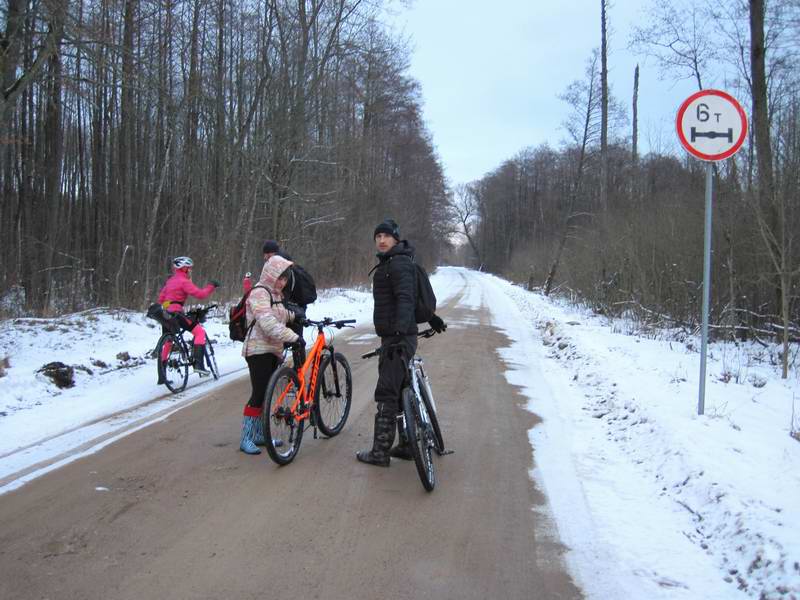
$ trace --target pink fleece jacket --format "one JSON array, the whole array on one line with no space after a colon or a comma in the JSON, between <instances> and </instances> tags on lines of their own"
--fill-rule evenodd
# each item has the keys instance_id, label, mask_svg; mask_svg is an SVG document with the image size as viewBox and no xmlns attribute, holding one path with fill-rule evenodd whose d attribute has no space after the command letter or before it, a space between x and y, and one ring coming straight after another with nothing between
<instances>
[{"instance_id":1,"label":"pink fleece jacket","mask_svg":"<svg viewBox=\"0 0 800 600\"><path fill-rule=\"evenodd\" d=\"M189 278L187 273L179 269L169 278L159 293L158 301L163 305L166 301L170 303L166 309L171 312L176 312L184 310L184 305L189 296L202 300L206 298L212 294L215 288L211 283L202 288L198 288Z\"/></svg>"}]
</instances>

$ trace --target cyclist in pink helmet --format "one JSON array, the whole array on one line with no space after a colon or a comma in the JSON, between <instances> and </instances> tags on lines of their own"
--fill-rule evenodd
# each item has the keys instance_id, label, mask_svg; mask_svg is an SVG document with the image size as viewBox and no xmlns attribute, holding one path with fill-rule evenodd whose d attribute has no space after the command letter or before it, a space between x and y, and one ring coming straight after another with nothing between
<instances>
[{"instance_id":1,"label":"cyclist in pink helmet","mask_svg":"<svg viewBox=\"0 0 800 600\"><path fill-rule=\"evenodd\" d=\"M167 311L173 313L182 327L190 332L193 336L194 371L204 376L211 374L204 366L204 355L206 339L206 332L200 323L196 323L183 312L184 305L189 297L193 297L199 300L203 300L212 294L216 288L220 286L219 281L212 280L202 288L197 287L191 280L191 271L193 267L193 262L191 258L186 256L179 256L172 260L173 275L166 282L159 294L158 300ZM164 344L161 360L166 360L171 349L168 344ZM158 384L163 383L160 376Z\"/></svg>"}]
</instances>

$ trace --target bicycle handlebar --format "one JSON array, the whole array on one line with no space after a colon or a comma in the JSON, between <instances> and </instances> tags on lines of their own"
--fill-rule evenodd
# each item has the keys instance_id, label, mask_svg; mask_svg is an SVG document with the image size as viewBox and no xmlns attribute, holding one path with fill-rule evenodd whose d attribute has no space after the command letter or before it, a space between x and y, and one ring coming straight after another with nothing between
<instances>
[{"instance_id":1,"label":"bicycle handlebar","mask_svg":"<svg viewBox=\"0 0 800 600\"><path fill-rule=\"evenodd\" d=\"M430 338L437 333L434 329L430 328L416 334L418 338ZM380 347L372 351L364 354L360 357L363 359L368 359L377 356L382 352Z\"/></svg>"},{"instance_id":2,"label":"bicycle handlebar","mask_svg":"<svg viewBox=\"0 0 800 600\"><path fill-rule=\"evenodd\" d=\"M207 314L211 310L217 307L217 304L212 304L206 307L199 307L188 310L185 314L191 318L193 318L197 321L204 322Z\"/></svg>"},{"instance_id":3,"label":"bicycle handlebar","mask_svg":"<svg viewBox=\"0 0 800 600\"><path fill-rule=\"evenodd\" d=\"M356 323L356 319L333 320L331 317L325 317L322 321L317 321L306 318L302 326L311 326L321 328L332 326L340 329L349 325L349 324Z\"/></svg>"}]
</instances>

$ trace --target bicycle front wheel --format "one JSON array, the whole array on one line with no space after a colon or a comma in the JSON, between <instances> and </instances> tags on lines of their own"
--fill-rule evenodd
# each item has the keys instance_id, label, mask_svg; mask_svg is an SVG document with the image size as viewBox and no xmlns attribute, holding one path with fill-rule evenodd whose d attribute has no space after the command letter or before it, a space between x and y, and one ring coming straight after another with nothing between
<instances>
[{"instance_id":1,"label":"bicycle front wheel","mask_svg":"<svg viewBox=\"0 0 800 600\"><path fill-rule=\"evenodd\" d=\"M336 352L335 354L327 354L322 360L316 386L314 414L316 423L321 432L328 437L333 437L341 431L348 417L352 399L352 376L350 367L346 358L340 353Z\"/></svg>"},{"instance_id":2,"label":"bicycle front wheel","mask_svg":"<svg viewBox=\"0 0 800 600\"><path fill-rule=\"evenodd\" d=\"M302 440L304 421L296 419L292 407L299 392L299 381L295 371L289 367L284 366L277 369L271 377L266 390L262 416L264 427L265 445L270 458L279 465L289 464L297 454Z\"/></svg>"},{"instance_id":3,"label":"bicycle front wheel","mask_svg":"<svg viewBox=\"0 0 800 600\"><path fill-rule=\"evenodd\" d=\"M418 474L426 491L430 492L434 489L436 482L436 475L432 455L434 443L430 424L423 419L422 415L425 410L424 404L413 392L411 388L404 388L402 399L404 423L407 437Z\"/></svg>"},{"instance_id":4,"label":"bicycle front wheel","mask_svg":"<svg viewBox=\"0 0 800 600\"><path fill-rule=\"evenodd\" d=\"M156 349L159 372L163 379L168 389L174 393L182 392L186 387L188 381L190 360L185 346L182 339L177 334L166 334L161 337ZM165 346L169 349L166 360L162 360Z\"/></svg>"},{"instance_id":5,"label":"bicycle front wheel","mask_svg":"<svg viewBox=\"0 0 800 600\"><path fill-rule=\"evenodd\" d=\"M204 355L206 364L211 372L215 380L219 379L219 374L218 367L216 362L215 357L213 346L210 338L205 345Z\"/></svg>"}]
</instances>

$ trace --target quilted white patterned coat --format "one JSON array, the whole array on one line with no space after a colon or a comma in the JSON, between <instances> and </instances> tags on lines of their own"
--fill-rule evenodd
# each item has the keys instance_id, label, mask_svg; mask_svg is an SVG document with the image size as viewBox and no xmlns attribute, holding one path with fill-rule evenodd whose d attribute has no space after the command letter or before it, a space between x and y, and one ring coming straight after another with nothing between
<instances>
[{"instance_id":1,"label":"quilted white patterned coat","mask_svg":"<svg viewBox=\"0 0 800 600\"><path fill-rule=\"evenodd\" d=\"M276 291L275 286L278 276L294 263L278 255L273 255L264 265L259 281L250 293L246 303L246 316L248 324L256 321L244 343L242 353L245 357L259 354L272 353L280 357L282 356L284 342L293 342L298 340L299 336L285 325L293 319L293 314L280 303L283 299L281 292Z\"/></svg>"}]
</instances>

